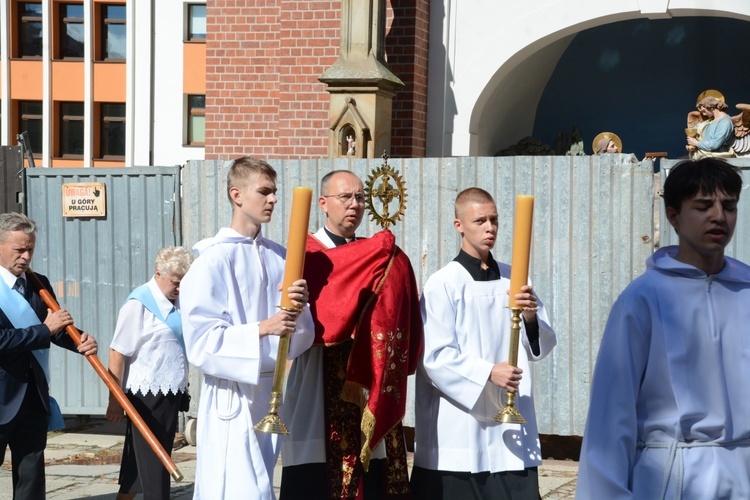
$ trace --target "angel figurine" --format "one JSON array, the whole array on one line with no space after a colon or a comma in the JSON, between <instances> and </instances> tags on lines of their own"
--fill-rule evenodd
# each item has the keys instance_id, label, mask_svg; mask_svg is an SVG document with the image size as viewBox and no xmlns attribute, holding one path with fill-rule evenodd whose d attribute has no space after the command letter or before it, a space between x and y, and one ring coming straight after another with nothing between
<instances>
[{"instance_id":1,"label":"angel figurine","mask_svg":"<svg viewBox=\"0 0 750 500\"><path fill-rule=\"evenodd\" d=\"M726 158L741 156L750 156L750 105L741 103L735 106L741 113L731 116L725 112L728 108L721 92L710 89L701 93L696 104L697 111L693 111L688 114L686 132L688 144L687 148L692 159L708 156Z\"/></svg>"},{"instance_id":2,"label":"angel figurine","mask_svg":"<svg viewBox=\"0 0 750 500\"><path fill-rule=\"evenodd\" d=\"M750 105L741 103L736 105L736 108L740 110L740 113L731 117L734 127L734 133L735 139L732 147L735 153L738 157L743 156L750 156Z\"/></svg>"}]
</instances>

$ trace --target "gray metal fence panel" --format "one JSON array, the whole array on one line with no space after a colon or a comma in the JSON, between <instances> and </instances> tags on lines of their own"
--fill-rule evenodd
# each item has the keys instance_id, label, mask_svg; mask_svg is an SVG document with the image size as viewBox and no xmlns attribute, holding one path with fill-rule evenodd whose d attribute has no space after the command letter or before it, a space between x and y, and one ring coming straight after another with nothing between
<instances>
[{"instance_id":1,"label":"gray metal fence panel","mask_svg":"<svg viewBox=\"0 0 750 500\"><path fill-rule=\"evenodd\" d=\"M398 243L411 259L419 285L457 254L461 241L453 227L453 202L459 190L476 184L495 195L500 215L499 239L493 255L508 262L511 252L515 195L532 194L536 197L530 276L548 310L559 339L553 354L533 367L538 422L542 433L582 435L589 398L589 385L607 313L621 290L645 268L645 260L653 249L653 170L650 162L638 163L631 155L606 155L594 157L540 157L391 159L390 163L403 176L409 193L405 219L393 229ZM153 256L163 246L182 242L189 247L231 222L231 211L226 195L226 175L230 161L190 161L183 171L180 187L178 167L153 167L133 169L36 169L28 171L29 213L40 224L34 268L50 277L63 306L71 311L78 326L97 335L104 364L119 308L130 291L151 276ZM271 160L278 172L279 202L274 220L262 230L271 238L285 244L292 187L302 185L313 187L315 194L309 230L315 231L325 220L315 205L321 176L334 169L350 169L364 179L383 160L327 159L323 160ZM106 404L106 389L81 357L53 348L51 362L53 379L52 391L67 413L102 414ZM104 182L107 187L107 218L62 219L61 185L65 182ZM380 230L373 221L366 220L359 234L366 237ZM410 391L406 425L413 425L413 395ZM192 389L198 397L195 369Z\"/></svg>"},{"instance_id":2,"label":"gray metal fence panel","mask_svg":"<svg viewBox=\"0 0 750 500\"><path fill-rule=\"evenodd\" d=\"M54 169L40 168L27 170L28 214L39 224L36 251L32 265L35 270L49 277L61 306L69 310L79 328L93 334L99 343L99 355L106 367L109 348L120 307L132 289L148 280L153 272L153 260L158 250L164 246L180 244L181 222L179 191L179 167L149 167L122 169ZM102 415L109 399L107 390L87 361L81 356L53 347L50 354L51 391L65 413ZM62 184L72 182L100 182L106 185L106 218L62 218Z\"/></svg>"},{"instance_id":3,"label":"gray metal fence panel","mask_svg":"<svg viewBox=\"0 0 750 500\"><path fill-rule=\"evenodd\" d=\"M534 194L535 208L530 277L548 310L559 344L549 357L533 366L534 387L540 432L582 436L585 424L591 376L608 310L623 288L645 269L645 260L653 250L653 216L654 176L651 161L638 163L632 155L605 155L593 157L461 157L454 158L390 159L390 163L407 182L408 201L405 220L393 229L398 243L411 259L420 288L430 275L455 257L460 247L460 239L453 227L453 203L459 190L476 185L489 191L496 199L500 216L499 238L494 253L499 260L509 261L512 248L513 215L516 194ZM186 247L214 234L220 227L229 224L231 215L226 195L226 174L230 161L190 161L183 175L184 216L183 234ZM317 160L270 160L278 173L279 202L273 221L263 228L264 235L285 244L292 188L298 185L313 187L316 201L321 177L333 169L350 169L365 180L371 170L381 165L382 160L325 159ZM313 206L309 230L314 231L325 221L317 207ZM359 236L368 236L379 230L373 221L364 222ZM413 426L413 385L405 423Z\"/></svg>"}]
</instances>

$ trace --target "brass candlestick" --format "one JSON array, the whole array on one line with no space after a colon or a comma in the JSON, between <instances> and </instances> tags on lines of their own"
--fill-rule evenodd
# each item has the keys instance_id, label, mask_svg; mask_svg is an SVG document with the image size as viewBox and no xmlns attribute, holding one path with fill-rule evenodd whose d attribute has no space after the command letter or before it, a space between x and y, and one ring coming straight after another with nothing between
<instances>
[{"instance_id":1,"label":"brass candlestick","mask_svg":"<svg viewBox=\"0 0 750 500\"><path fill-rule=\"evenodd\" d=\"M270 408L268 413L259 423L254 426L254 429L261 432L285 435L289 435L289 432L278 413L278 410L282 403L282 392L272 391L272 397L270 401Z\"/></svg>"},{"instance_id":2,"label":"brass candlestick","mask_svg":"<svg viewBox=\"0 0 750 500\"><path fill-rule=\"evenodd\" d=\"M508 365L516 367L517 365L519 344L521 327L521 316L522 308L512 307L510 312L512 312L510 334L511 332ZM507 392L505 406L497 414L493 419L495 422L506 423L525 424L526 421L516 407L515 399L516 393Z\"/></svg>"},{"instance_id":3,"label":"brass candlestick","mask_svg":"<svg viewBox=\"0 0 750 500\"><path fill-rule=\"evenodd\" d=\"M312 189L301 187L295 187L292 201L288 243L282 288L281 304L277 307L298 317L302 310L295 307L288 293L288 289L297 280L303 276L306 243L312 193ZM279 416L278 409L282 403L282 399L291 332L281 336L279 340L272 388L269 413L253 428L262 432L286 435L290 433Z\"/></svg>"},{"instance_id":4,"label":"brass candlestick","mask_svg":"<svg viewBox=\"0 0 750 500\"><path fill-rule=\"evenodd\" d=\"M269 412L259 423L254 426L254 429L261 432L285 435L289 435L289 432L279 415L279 408L282 403L283 388L290 341L290 334L284 334L279 339L279 344L277 354L277 362L275 368L271 396ZM296 309L279 306L280 309L293 311Z\"/></svg>"}]
</instances>

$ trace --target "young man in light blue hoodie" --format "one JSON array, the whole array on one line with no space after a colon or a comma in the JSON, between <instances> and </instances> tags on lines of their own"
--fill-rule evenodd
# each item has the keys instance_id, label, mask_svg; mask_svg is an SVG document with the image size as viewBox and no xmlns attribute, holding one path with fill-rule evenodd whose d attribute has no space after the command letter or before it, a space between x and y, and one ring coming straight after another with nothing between
<instances>
[{"instance_id":1,"label":"young man in light blue hoodie","mask_svg":"<svg viewBox=\"0 0 750 500\"><path fill-rule=\"evenodd\" d=\"M649 258L646 272L627 287L613 306L604 333L593 378L591 404L582 448L576 496L581 499L660 498L750 498L750 398L747 393L750 376L750 266L724 255L736 226L742 179L736 168L717 158L683 161L673 168L664 185L666 216L678 235L679 245L661 248Z\"/></svg>"}]
</instances>

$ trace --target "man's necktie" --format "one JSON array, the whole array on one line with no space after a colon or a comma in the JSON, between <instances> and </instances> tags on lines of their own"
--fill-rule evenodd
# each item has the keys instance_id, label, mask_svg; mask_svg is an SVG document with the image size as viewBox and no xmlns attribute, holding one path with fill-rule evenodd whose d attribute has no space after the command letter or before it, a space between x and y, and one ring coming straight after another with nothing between
<instances>
[{"instance_id":1,"label":"man's necktie","mask_svg":"<svg viewBox=\"0 0 750 500\"><path fill-rule=\"evenodd\" d=\"M16 279L16 283L14 284L13 289L23 296L25 299L26 297L26 287L25 280L20 277Z\"/></svg>"}]
</instances>

